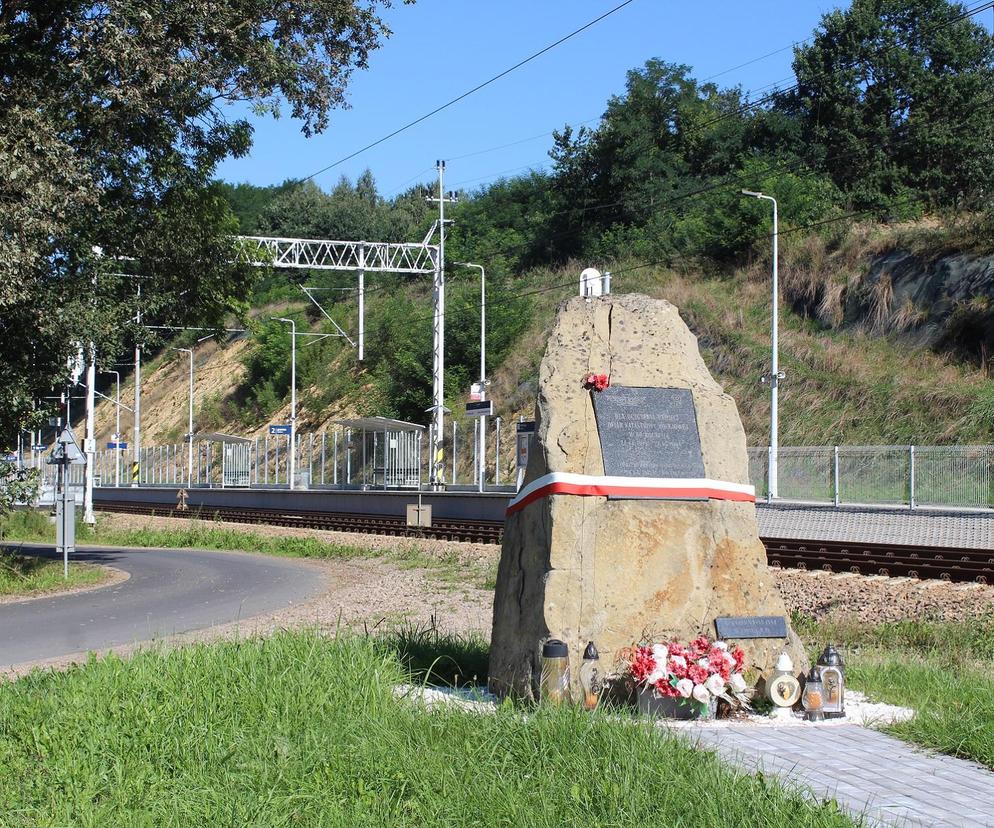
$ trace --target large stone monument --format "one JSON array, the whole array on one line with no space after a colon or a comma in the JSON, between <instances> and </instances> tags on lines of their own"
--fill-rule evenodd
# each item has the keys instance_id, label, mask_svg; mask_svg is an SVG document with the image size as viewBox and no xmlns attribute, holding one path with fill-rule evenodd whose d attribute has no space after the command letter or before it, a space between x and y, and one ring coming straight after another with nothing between
<instances>
[{"instance_id":1,"label":"large stone monument","mask_svg":"<svg viewBox=\"0 0 994 828\"><path fill-rule=\"evenodd\" d=\"M490 683L495 691L533 698L539 682L541 643L555 637L568 643L574 683L584 645L593 640L607 666L613 663L621 650L643 640L689 639L702 632L714 636L716 617L786 616L785 609L759 540L743 430L734 402L712 378L699 353L696 341L672 304L640 295L616 295L589 299L574 297L561 307L540 368L535 435L522 488L509 507L497 580L490 659ZM738 639L754 669L768 673L785 647L799 667L806 661L800 643L787 627L787 637ZM589 374L606 376L610 386L599 392L583 381Z\"/></svg>"}]
</instances>

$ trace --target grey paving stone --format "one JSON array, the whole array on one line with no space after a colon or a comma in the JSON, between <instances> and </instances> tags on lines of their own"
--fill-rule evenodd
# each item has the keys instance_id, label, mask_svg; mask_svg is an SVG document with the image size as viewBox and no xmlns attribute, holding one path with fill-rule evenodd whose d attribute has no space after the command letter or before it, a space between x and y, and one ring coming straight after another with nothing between
<instances>
[{"instance_id":1,"label":"grey paving stone","mask_svg":"<svg viewBox=\"0 0 994 828\"><path fill-rule=\"evenodd\" d=\"M771 729L757 733L755 728L742 727L689 729L680 733L706 749L713 749L728 762L751 773L760 770L806 789L819 798L833 798L854 814L865 814L870 825L955 826L959 828L975 825L994 826L994 774L974 762L926 752L883 733L851 725L820 728L793 728Z\"/></svg>"},{"instance_id":2,"label":"grey paving stone","mask_svg":"<svg viewBox=\"0 0 994 828\"><path fill-rule=\"evenodd\" d=\"M820 506L814 505L757 503L757 517L761 536L818 540L843 540L989 549L994 549L994 512L949 512L926 510L892 509Z\"/></svg>"}]
</instances>

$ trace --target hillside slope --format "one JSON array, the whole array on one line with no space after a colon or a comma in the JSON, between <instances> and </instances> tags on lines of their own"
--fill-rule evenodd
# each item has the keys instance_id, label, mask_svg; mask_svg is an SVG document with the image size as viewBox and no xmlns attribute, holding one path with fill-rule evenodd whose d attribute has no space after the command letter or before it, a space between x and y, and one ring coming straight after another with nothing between
<instances>
[{"instance_id":1,"label":"hillside slope","mask_svg":"<svg viewBox=\"0 0 994 828\"><path fill-rule=\"evenodd\" d=\"M976 278L964 305L947 304L939 320L937 303L928 308L882 300L881 281L889 280L889 296L912 294L901 284L935 283L935 274L914 276L913 256L925 267L937 261L896 231L858 228L833 245L815 237L786 243L782 259L781 366L787 376L781 387L781 441L782 445L994 443L994 388L982 342L971 332L978 319L963 309L987 312L982 296L985 282ZM747 266L709 274L613 262L614 292L640 292L671 301L698 337L705 362L736 401L751 445L766 444L769 412L768 387L758 381L769 361L769 262L759 259ZM491 366L491 396L505 421L533 414L537 369L558 302L575 292L577 266L532 271L513 281L517 292L529 298L531 321L509 347L500 365ZM338 416L389 413L382 372L413 370L398 362L358 368L352 351L337 339L324 350L305 355L313 365L298 389L300 430L321 430ZM257 341L244 335L229 342L204 342L196 350L196 428L259 436L268 424L288 420L288 400L261 414L247 406L246 359ZM186 355L164 351L145 367L143 389L144 444L180 441L186 429L188 382ZM430 285L422 283L401 288L418 313L385 322L408 329L408 336L426 348L430 338ZM98 437L102 443L113 430L113 405L103 401L97 407ZM369 298L370 330L375 335L377 314L383 314L389 297L382 294ZM448 400L457 417L469 388L449 386ZM355 307L345 300L333 308L340 319L351 319ZM901 261L901 278L890 278L882 262ZM129 377L122 390L123 403L132 405L134 391ZM289 302L282 311L305 313L306 303ZM427 365L417 365L418 381L429 376ZM122 416L125 434L132 433L130 414ZM310 319L312 331L324 330L318 320ZM256 315L273 315L271 305Z\"/></svg>"}]
</instances>

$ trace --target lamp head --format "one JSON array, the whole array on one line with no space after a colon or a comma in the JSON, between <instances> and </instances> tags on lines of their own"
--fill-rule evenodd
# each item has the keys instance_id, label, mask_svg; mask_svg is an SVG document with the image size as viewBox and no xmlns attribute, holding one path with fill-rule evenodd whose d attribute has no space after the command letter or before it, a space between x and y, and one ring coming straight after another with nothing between
<instances>
[{"instance_id":1,"label":"lamp head","mask_svg":"<svg viewBox=\"0 0 994 828\"><path fill-rule=\"evenodd\" d=\"M744 195L759 198L763 196L764 193L751 191L743 189L739 192Z\"/></svg>"}]
</instances>

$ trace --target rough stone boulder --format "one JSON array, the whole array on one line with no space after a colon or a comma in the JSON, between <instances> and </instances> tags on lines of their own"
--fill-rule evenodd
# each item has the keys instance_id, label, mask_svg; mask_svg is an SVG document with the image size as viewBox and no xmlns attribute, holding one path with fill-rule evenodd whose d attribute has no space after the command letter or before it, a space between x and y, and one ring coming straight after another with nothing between
<instances>
[{"instance_id":1,"label":"rough stone boulder","mask_svg":"<svg viewBox=\"0 0 994 828\"><path fill-rule=\"evenodd\" d=\"M574 686L585 642L594 641L606 668L613 666L620 650L643 640L689 640L701 631L713 636L715 617L787 615L758 534L754 503L714 500L609 499L605 497L555 494L538 499L507 517L496 587L490 661L491 686L497 691L531 698L537 691L542 643L550 637L563 639L569 646ZM535 433L524 485L554 471L598 476L605 475L591 393L581 385L585 374L608 374L612 386L689 388L694 403L706 479L749 484L745 434L734 402L712 378L698 351L697 342L672 304L638 294L569 299L561 308L540 367ZM751 667L763 673L770 672L779 653L786 648L799 668L807 662L799 642L792 632L789 641L764 639L740 641Z\"/></svg>"}]
</instances>

